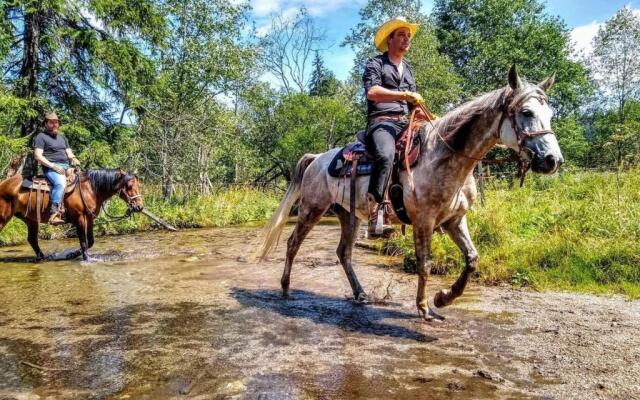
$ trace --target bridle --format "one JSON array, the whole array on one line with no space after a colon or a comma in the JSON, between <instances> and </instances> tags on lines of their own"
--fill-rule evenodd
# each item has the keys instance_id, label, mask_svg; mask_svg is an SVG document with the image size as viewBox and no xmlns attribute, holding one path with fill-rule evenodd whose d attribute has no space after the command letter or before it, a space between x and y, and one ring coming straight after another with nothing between
<instances>
[{"instance_id":1,"label":"bridle","mask_svg":"<svg viewBox=\"0 0 640 400\"><path fill-rule=\"evenodd\" d=\"M133 200L140 198L142 199L144 197L140 194L132 196L129 196L125 190L123 186L118 193L127 199L126 200L126 201L129 208L131 208L135 207L133 203Z\"/></svg>"},{"instance_id":2,"label":"bridle","mask_svg":"<svg viewBox=\"0 0 640 400\"><path fill-rule=\"evenodd\" d=\"M141 194L129 196L125 190L125 186L128 181L129 180L125 180L124 184L117 193L126 199L127 209L122 216L114 216L109 214L105 206L105 204L103 201L102 207L103 213L109 218L110 218L109 222L116 221L131 217L136 210L133 201L138 198L144 198ZM80 174L78 174L76 178L76 183L79 190L80 197L84 207L86 213L93 218L97 218L97 210L92 210L87 206L82 190L82 186L80 180Z\"/></svg>"},{"instance_id":3,"label":"bridle","mask_svg":"<svg viewBox=\"0 0 640 400\"><path fill-rule=\"evenodd\" d=\"M519 102L512 102L514 90L512 90L507 96L498 128L497 137L499 139L505 119L509 119L515 133L518 146L518 156L521 156L522 153L527 152L530 156L532 155L531 150L525 147L524 144L526 140L549 134L554 135L555 137L555 132L551 129L532 131L526 131L518 125L516 120L517 110L521 107L525 100L532 98L537 99L542 105L549 100L542 92L537 96L524 96Z\"/></svg>"},{"instance_id":4,"label":"bridle","mask_svg":"<svg viewBox=\"0 0 640 400\"><path fill-rule=\"evenodd\" d=\"M427 117L428 121L439 138L448 150L456 154L468 159L489 164L501 164L514 161L518 164L518 176L520 179L520 185L522 187L526 173L530 168L530 161L522 155L527 154L530 160L533 155L532 151L525 146L526 140L549 134L555 135L555 132L551 129L532 131L526 131L518 125L516 120L517 112L524 102L533 96L524 96L517 101L513 101L514 95L514 91L508 87L509 92L506 96L502 109L502 113L495 137L499 141L503 125L508 120L511 124L515 133L518 146L518 151L510 149L512 153L510 157L502 159L490 159L473 157L455 149L448 143L448 139L452 136L443 137L433 124L436 117L424 104L420 104L411 113L409 122L411 127L415 112L419 108ZM546 95L541 91L536 97L541 104L547 101Z\"/></svg>"}]
</instances>

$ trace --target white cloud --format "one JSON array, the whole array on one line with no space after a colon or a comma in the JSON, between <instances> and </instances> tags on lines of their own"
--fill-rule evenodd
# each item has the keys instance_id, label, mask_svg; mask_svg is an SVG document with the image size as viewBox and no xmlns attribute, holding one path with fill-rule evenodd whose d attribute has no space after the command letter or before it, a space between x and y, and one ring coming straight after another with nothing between
<instances>
[{"instance_id":1,"label":"white cloud","mask_svg":"<svg viewBox=\"0 0 640 400\"><path fill-rule=\"evenodd\" d=\"M592 44L593 38L597 35L599 28L604 24L594 21L589 24L581 26L574 28L571 32L571 39L573 43L575 52L578 57L583 56L588 56L592 53L593 49Z\"/></svg>"}]
</instances>

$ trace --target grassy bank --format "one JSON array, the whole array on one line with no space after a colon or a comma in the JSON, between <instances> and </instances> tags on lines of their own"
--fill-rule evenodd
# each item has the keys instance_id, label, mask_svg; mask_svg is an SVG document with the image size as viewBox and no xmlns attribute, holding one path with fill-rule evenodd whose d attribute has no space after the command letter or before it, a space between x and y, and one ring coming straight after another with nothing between
<instances>
[{"instance_id":1,"label":"grassy bank","mask_svg":"<svg viewBox=\"0 0 640 400\"><path fill-rule=\"evenodd\" d=\"M493 183L487 190L485 207L476 204L468 216L472 237L480 253L479 279L484 283L509 282L515 285L530 285L539 289L564 289L601 293L623 293L632 298L640 298L640 170L621 173L618 178L615 173L567 173L554 177L529 176L525 188L508 189L504 182ZM462 258L454 243L445 235L435 235L433 250L436 262L451 275L458 274L462 265ZM409 255L413 255L413 243L410 235L390 243L404 249Z\"/></svg>"},{"instance_id":2,"label":"grassy bank","mask_svg":"<svg viewBox=\"0 0 640 400\"><path fill-rule=\"evenodd\" d=\"M277 206L280 199L274 194L252 189L226 189L210 196L198 197L178 197L168 202L163 202L158 195L145 193L145 207L177 228L216 227L266 220ZM97 235L112 234L122 234L149 230L157 228L156 224L143 215L137 215L133 218L116 222L106 222L102 217L97 220L95 230ZM14 218L0 234L0 245L18 244L26 242L26 225ZM41 238L56 238L68 236L70 232L70 226L58 227L43 226L41 228ZM125 202L118 199L110 202L108 210L111 215L122 215L126 208Z\"/></svg>"}]
</instances>

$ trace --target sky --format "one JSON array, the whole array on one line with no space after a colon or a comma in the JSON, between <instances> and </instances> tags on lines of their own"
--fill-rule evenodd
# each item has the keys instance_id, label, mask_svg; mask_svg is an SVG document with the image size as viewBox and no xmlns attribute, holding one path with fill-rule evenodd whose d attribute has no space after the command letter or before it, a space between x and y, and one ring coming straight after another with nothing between
<instances>
[{"instance_id":1,"label":"sky","mask_svg":"<svg viewBox=\"0 0 640 400\"><path fill-rule=\"evenodd\" d=\"M366 0L251 0L252 12L252 18L255 22L259 33L267 30L270 25L270 18L275 13L294 14L301 7L306 7L320 28L326 30L328 50L322 54L326 67L332 71L338 79L346 79L353 65L354 53L348 48L339 46L351 29L360 21L359 10L366 4ZM625 1L619 0L544 0L548 14L561 17L571 30L576 49L585 52L589 52L591 39L595 36L600 25L613 16L617 10L627 5L635 9L640 9L640 0ZM433 1L423 1L423 10L428 13L432 9Z\"/></svg>"}]
</instances>

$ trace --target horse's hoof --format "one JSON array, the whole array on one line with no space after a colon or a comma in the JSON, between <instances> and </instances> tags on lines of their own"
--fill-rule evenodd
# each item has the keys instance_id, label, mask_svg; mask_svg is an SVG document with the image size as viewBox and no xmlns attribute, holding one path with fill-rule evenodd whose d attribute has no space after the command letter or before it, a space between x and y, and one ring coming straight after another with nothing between
<instances>
[{"instance_id":1,"label":"horse's hoof","mask_svg":"<svg viewBox=\"0 0 640 400\"><path fill-rule=\"evenodd\" d=\"M435 312L431 307L427 307L427 310L422 307L418 307L419 314L421 318L425 320L427 322L443 322L447 319L445 317Z\"/></svg>"},{"instance_id":2,"label":"horse's hoof","mask_svg":"<svg viewBox=\"0 0 640 400\"><path fill-rule=\"evenodd\" d=\"M359 304L368 304L369 302L369 298L366 293L362 292L355 296L355 302Z\"/></svg>"},{"instance_id":3,"label":"horse's hoof","mask_svg":"<svg viewBox=\"0 0 640 400\"><path fill-rule=\"evenodd\" d=\"M439 290L434 296L433 300L435 307L440 308L447 306L450 302L449 303L445 300L445 296L449 293L445 293L445 291L443 290Z\"/></svg>"}]
</instances>

